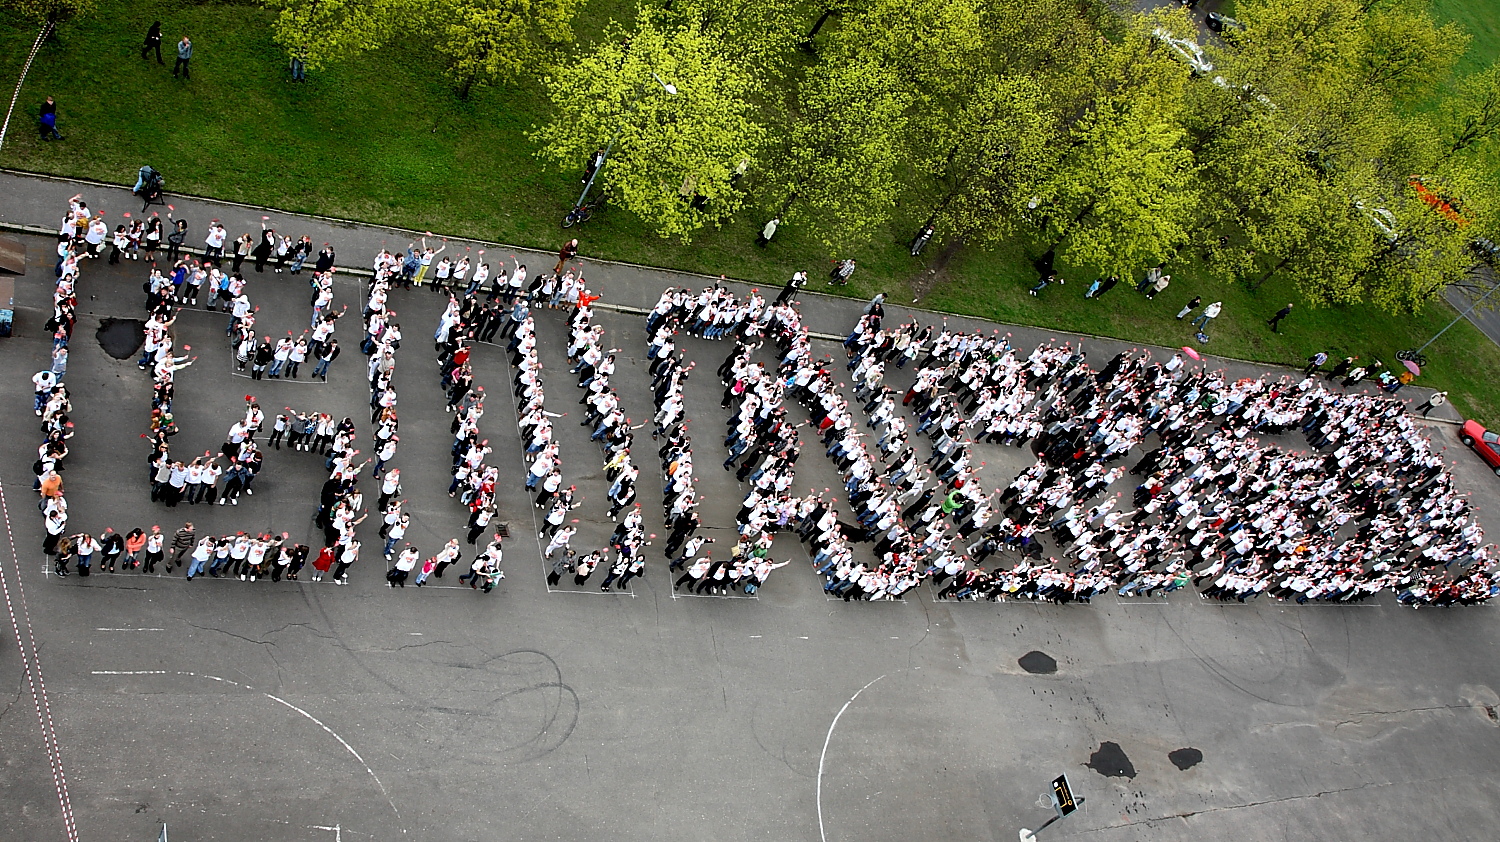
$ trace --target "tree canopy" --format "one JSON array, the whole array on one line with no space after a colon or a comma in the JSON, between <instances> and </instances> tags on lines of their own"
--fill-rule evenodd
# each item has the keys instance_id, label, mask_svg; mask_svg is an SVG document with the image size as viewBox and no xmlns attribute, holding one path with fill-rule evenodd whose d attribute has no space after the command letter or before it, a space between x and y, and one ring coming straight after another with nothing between
<instances>
[{"instance_id":1,"label":"tree canopy","mask_svg":"<svg viewBox=\"0 0 1500 842\"><path fill-rule=\"evenodd\" d=\"M1274 277L1291 281L1314 306L1368 301L1399 312L1420 307L1469 270L1472 240L1496 235L1496 191L1486 177L1500 132L1500 66L1454 78L1468 39L1455 25L1439 23L1421 0L1239 0L1234 11L1241 24L1207 40L1180 7L1134 14L1112 0L642 0L629 21L608 23L601 35L576 44L578 0L259 0L274 12L276 41L314 67L414 36L445 57L458 96L481 84L517 85L538 77L552 105L551 118L530 133L542 162L573 173L607 149L596 188L665 237L684 239L743 214L759 224L772 217L837 255L931 225L944 251L1014 244L1070 272L1126 275L1165 261L1201 259L1222 281L1256 287ZM3 0L17 9L86 4L90 0Z\"/></svg>"}]
</instances>

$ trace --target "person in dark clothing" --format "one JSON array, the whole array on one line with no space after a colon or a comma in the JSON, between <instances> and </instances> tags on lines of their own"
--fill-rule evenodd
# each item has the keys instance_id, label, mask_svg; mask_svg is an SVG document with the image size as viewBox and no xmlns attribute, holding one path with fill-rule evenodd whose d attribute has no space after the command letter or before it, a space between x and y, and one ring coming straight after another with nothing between
<instances>
[{"instance_id":1,"label":"person in dark clothing","mask_svg":"<svg viewBox=\"0 0 1500 842\"><path fill-rule=\"evenodd\" d=\"M1290 314L1293 308L1293 303L1288 303L1285 307L1277 311L1267 322L1268 326L1275 332L1279 333L1279 323Z\"/></svg>"},{"instance_id":2,"label":"person in dark clothing","mask_svg":"<svg viewBox=\"0 0 1500 842\"><path fill-rule=\"evenodd\" d=\"M790 301L794 300L798 292L807 284L806 272L798 271L793 276L785 285L775 301L775 305L780 305Z\"/></svg>"},{"instance_id":3,"label":"person in dark clothing","mask_svg":"<svg viewBox=\"0 0 1500 842\"><path fill-rule=\"evenodd\" d=\"M255 262L254 266L255 272L263 272L267 261L271 258L275 250L276 236L274 229L269 229L262 223L263 232L259 242L251 252Z\"/></svg>"},{"instance_id":4,"label":"person in dark clothing","mask_svg":"<svg viewBox=\"0 0 1500 842\"><path fill-rule=\"evenodd\" d=\"M149 58L149 54L154 50L159 65L164 65L161 49L162 38L160 21L155 21L149 28L144 40L141 52L141 57L144 61Z\"/></svg>"},{"instance_id":5,"label":"person in dark clothing","mask_svg":"<svg viewBox=\"0 0 1500 842\"><path fill-rule=\"evenodd\" d=\"M1357 357L1347 356L1325 375L1325 379L1332 380L1343 375L1353 367Z\"/></svg>"},{"instance_id":6,"label":"person in dark clothing","mask_svg":"<svg viewBox=\"0 0 1500 842\"><path fill-rule=\"evenodd\" d=\"M256 349L252 362L252 379L261 380L266 368L274 358L274 351L268 337L262 339L261 344Z\"/></svg>"},{"instance_id":7,"label":"person in dark clothing","mask_svg":"<svg viewBox=\"0 0 1500 842\"><path fill-rule=\"evenodd\" d=\"M56 131L56 105L53 97L48 96L40 108L39 125L40 136L43 141L55 139L60 140L64 138Z\"/></svg>"}]
</instances>

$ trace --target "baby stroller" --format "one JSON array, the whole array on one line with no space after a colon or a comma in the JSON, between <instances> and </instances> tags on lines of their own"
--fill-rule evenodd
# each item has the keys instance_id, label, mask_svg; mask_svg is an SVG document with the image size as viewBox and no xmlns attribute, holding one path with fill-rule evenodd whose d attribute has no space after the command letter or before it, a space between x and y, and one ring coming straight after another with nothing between
<instances>
[{"instance_id":1,"label":"baby stroller","mask_svg":"<svg viewBox=\"0 0 1500 842\"><path fill-rule=\"evenodd\" d=\"M134 194L142 198L143 202L142 213L153 204L165 204L164 195L164 179L160 173L147 164L138 170L138 180L133 190Z\"/></svg>"}]
</instances>

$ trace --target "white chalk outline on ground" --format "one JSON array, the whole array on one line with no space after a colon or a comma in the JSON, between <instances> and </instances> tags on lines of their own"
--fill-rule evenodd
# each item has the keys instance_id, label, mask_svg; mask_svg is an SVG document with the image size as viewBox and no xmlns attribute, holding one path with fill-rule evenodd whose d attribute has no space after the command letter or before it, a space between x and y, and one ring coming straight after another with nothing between
<instances>
[{"instance_id":1,"label":"white chalk outline on ground","mask_svg":"<svg viewBox=\"0 0 1500 842\"><path fill-rule=\"evenodd\" d=\"M887 676L883 674L860 688L843 706L834 718L827 733L820 756L816 784L816 802L821 842L826 842L826 835L821 798L823 776L827 752L834 730L842 716L852 704L863 692Z\"/></svg>"},{"instance_id":2,"label":"white chalk outline on ground","mask_svg":"<svg viewBox=\"0 0 1500 842\"><path fill-rule=\"evenodd\" d=\"M720 594L712 594L680 593L674 590L670 597L673 599L683 598L728 599L759 600L758 594L752 594L748 595L740 593Z\"/></svg>"}]
</instances>

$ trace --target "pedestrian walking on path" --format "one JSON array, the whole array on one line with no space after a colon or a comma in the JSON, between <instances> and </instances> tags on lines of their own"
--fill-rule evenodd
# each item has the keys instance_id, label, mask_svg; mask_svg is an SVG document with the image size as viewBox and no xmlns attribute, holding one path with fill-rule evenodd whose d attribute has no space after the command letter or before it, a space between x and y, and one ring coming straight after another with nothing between
<instances>
[{"instance_id":1,"label":"pedestrian walking on path","mask_svg":"<svg viewBox=\"0 0 1500 842\"><path fill-rule=\"evenodd\" d=\"M1429 396L1425 401L1413 410L1421 412L1422 416L1426 418L1431 410L1443 406L1447 401L1448 391L1438 391Z\"/></svg>"},{"instance_id":2,"label":"pedestrian walking on path","mask_svg":"<svg viewBox=\"0 0 1500 842\"><path fill-rule=\"evenodd\" d=\"M1308 358L1308 364L1304 369L1304 374L1309 375L1317 371L1321 370L1321 366L1328 360L1328 353L1320 351Z\"/></svg>"}]
</instances>

